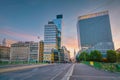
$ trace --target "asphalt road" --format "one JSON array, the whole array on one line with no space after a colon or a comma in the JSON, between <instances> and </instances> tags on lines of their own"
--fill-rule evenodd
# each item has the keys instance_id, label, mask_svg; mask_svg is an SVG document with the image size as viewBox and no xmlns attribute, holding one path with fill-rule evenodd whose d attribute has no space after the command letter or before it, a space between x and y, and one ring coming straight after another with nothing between
<instances>
[{"instance_id":1,"label":"asphalt road","mask_svg":"<svg viewBox=\"0 0 120 80\"><path fill-rule=\"evenodd\" d=\"M67 72L71 66L73 64L55 64L51 65L40 67L30 69L26 69L17 71L8 72L4 73L0 73L0 80L61 80Z\"/></svg>"},{"instance_id":2,"label":"asphalt road","mask_svg":"<svg viewBox=\"0 0 120 80\"><path fill-rule=\"evenodd\" d=\"M75 64L73 72L71 77L70 75L70 79L68 80L120 80L120 73L114 73L106 71L96 69L92 67L88 66L84 64Z\"/></svg>"},{"instance_id":3,"label":"asphalt road","mask_svg":"<svg viewBox=\"0 0 120 80\"><path fill-rule=\"evenodd\" d=\"M92 67L82 64L54 64L50 65L39 67L28 69L21 70L15 71L10 72L0 73L0 80L120 80L120 73L115 73L99 70L95 69Z\"/></svg>"}]
</instances>

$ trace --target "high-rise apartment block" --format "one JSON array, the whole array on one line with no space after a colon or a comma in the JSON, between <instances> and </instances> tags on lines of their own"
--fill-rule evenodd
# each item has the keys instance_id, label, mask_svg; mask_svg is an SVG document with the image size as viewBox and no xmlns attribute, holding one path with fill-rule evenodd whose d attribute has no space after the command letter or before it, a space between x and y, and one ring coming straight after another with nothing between
<instances>
[{"instance_id":1,"label":"high-rise apartment block","mask_svg":"<svg viewBox=\"0 0 120 80\"><path fill-rule=\"evenodd\" d=\"M114 45L113 43L111 31L110 24L109 16L108 11L104 11L102 12L96 13L80 16L78 17L77 30L78 37L79 49L80 47L81 51L85 51L84 50L89 52L93 50L97 50L101 51L104 56L107 50L109 50L114 49Z\"/></svg>"}]
</instances>

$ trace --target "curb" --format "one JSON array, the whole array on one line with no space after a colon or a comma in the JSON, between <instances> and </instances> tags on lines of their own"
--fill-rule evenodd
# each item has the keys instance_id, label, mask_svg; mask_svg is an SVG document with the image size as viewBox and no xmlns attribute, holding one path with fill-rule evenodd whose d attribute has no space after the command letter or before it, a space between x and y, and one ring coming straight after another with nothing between
<instances>
[{"instance_id":1,"label":"curb","mask_svg":"<svg viewBox=\"0 0 120 80\"><path fill-rule=\"evenodd\" d=\"M8 68L4 68L0 69L0 73L8 72L21 70L34 68L39 67L50 65L52 64L41 64L43 65L39 64L41 65L32 65L26 66L16 67Z\"/></svg>"}]
</instances>

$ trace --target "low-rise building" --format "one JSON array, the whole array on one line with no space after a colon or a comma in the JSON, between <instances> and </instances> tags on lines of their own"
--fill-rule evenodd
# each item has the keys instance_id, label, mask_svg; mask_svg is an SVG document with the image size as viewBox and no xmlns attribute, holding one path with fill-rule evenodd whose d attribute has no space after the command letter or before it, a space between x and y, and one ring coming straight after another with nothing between
<instances>
[{"instance_id":1,"label":"low-rise building","mask_svg":"<svg viewBox=\"0 0 120 80\"><path fill-rule=\"evenodd\" d=\"M2 46L0 46L0 61L9 61L10 57L10 47Z\"/></svg>"},{"instance_id":2,"label":"low-rise building","mask_svg":"<svg viewBox=\"0 0 120 80\"><path fill-rule=\"evenodd\" d=\"M63 46L62 48L64 52L64 62L70 62L70 51L68 51L66 47Z\"/></svg>"},{"instance_id":3,"label":"low-rise building","mask_svg":"<svg viewBox=\"0 0 120 80\"><path fill-rule=\"evenodd\" d=\"M28 43L20 42L16 43L15 43L11 45L10 52L10 60L13 61L28 61L28 60L30 54L28 53L30 52L29 45Z\"/></svg>"},{"instance_id":4,"label":"low-rise building","mask_svg":"<svg viewBox=\"0 0 120 80\"><path fill-rule=\"evenodd\" d=\"M33 61L37 62L39 60L38 53L38 43L36 42L17 42L19 43L15 43L11 45L10 54L10 60L13 61Z\"/></svg>"},{"instance_id":5,"label":"low-rise building","mask_svg":"<svg viewBox=\"0 0 120 80\"><path fill-rule=\"evenodd\" d=\"M44 48L44 43L45 42L41 41L39 43L39 62L43 62L43 58Z\"/></svg>"},{"instance_id":6,"label":"low-rise building","mask_svg":"<svg viewBox=\"0 0 120 80\"><path fill-rule=\"evenodd\" d=\"M49 54L44 54L44 58L43 56L44 60L44 62L46 62L51 63L53 58L52 57L53 54L51 53Z\"/></svg>"},{"instance_id":7,"label":"low-rise building","mask_svg":"<svg viewBox=\"0 0 120 80\"><path fill-rule=\"evenodd\" d=\"M29 42L29 47L30 51L29 55L30 53L29 61L31 61L35 62L39 61L39 53L38 49L39 51L38 47L38 43L36 42Z\"/></svg>"},{"instance_id":8,"label":"low-rise building","mask_svg":"<svg viewBox=\"0 0 120 80\"><path fill-rule=\"evenodd\" d=\"M56 62L55 63L59 62L59 58L58 51L57 49L52 49L51 51L52 57L51 55L52 59L52 62Z\"/></svg>"},{"instance_id":9,"label":"low-rise building","mask_svg":"<svg viewBox=\"0 0 120 80\"><path fill-rule=\"evenodd\" d=\"M120 49L119 47L116 51L116 52L120 53Z\"/></svg>"},{"instance_id":10,"label":"low-rise building","mask_svg":"<svg viewBox=\"0 0 120 80\"><path fill-rule=\"evenodd\" d=\"M61 47L61 49L59 49L59 61L62 63L66 62L64 60L64 51Z\"/></svg>"}]
</instances>

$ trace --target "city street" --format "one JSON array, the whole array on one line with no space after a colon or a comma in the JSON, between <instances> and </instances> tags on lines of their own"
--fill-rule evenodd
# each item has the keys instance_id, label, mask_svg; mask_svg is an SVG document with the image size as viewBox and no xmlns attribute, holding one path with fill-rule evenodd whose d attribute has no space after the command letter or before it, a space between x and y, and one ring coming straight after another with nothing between
<instances>
[{"instance_id":1,"label":"city street","mask_svg":"<svg viewBox=\"0 0 120 80\"><path fill-rule=\"evenodd\" d=\"M92 67L82 64L77 64L77 63L75 64L55 64L43 66L37 67L34 68L21 70L15 71L10 72L0 73L0 80L120 80L120 75L119 73L115 73L99 70L95 69Z\"/></svg>"},{"instance_id":2,"label":"city street","mask_svg":"<svg viewBox=\"0 0 120 80\"><path fill-rule=\"evenodd\" d=\"M120 80L120 29L119 24L120 26L120 15L119 17L120 9L120 0L0 0L0 80Z\"/></svg>"}]
</instances>

